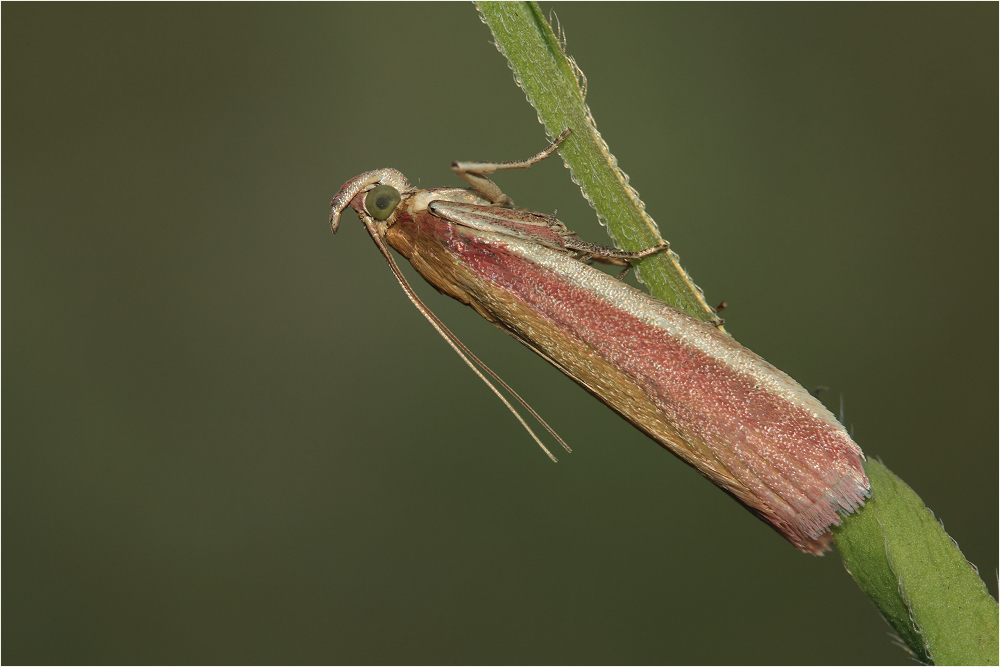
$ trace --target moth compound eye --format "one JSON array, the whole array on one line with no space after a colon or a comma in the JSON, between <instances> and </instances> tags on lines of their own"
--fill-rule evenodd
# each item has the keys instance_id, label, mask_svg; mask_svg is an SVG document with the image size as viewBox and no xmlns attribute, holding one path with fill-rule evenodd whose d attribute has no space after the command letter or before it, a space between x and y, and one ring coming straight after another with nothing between
<instances>
[{"instance_id":1,"label":"moth compound eye","mask_svg":"<svg viewBox=\"0 0 1000 667\"><path fill-rule=\"evenodd\" d=\"M391 186L383 184L369 191L365 199L365 208L376 220L383 221L387 219L392 213L401 200L401 196L397 190Z\"/></svg>"}]
</instances>

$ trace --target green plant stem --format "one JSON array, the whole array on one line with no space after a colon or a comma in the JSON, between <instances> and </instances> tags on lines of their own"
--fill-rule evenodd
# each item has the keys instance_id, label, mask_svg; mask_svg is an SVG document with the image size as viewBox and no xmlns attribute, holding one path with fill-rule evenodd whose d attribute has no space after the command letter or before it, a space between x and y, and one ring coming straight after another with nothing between
<instances>
[{"instance_id":1,"label":"green plant stem","mask_svg":"<svg viewBox=\"0 0 1000 667\"><path fill-rule=\"evenodd\" d=\"M989 594L984 583L940 523L911 488L879 462L869 461L864 465L871 484L872 497L860 511L848 517L833 532L845 566L904 642L920 661L938 664L998 664L998 626L997 603Z\"/></svg>"},{"instance_id":2,"label":"green plant stem","mask_svg":"<svg viewBox=\"0 0 1000 667\"><path fill-rule=\"evenodd\" d=\"M560 147L559 152L585 197L620 248L635 251L662 244L657 225L645 211L644 206L598 132L585 101L585 84L575 62L564 53L563 48L536 3L500 3L484 2L478 4L482 17L493 33L498 48L507 58L518 82L552 139L569 127L571 135ZM715 320L715 313L705 302L701 292L682 268L676 254L667 251L643 259L636 268L638 275L657 297L703 320Z\"/></svg>"},{"instance_id":3,"label":"green plant stem","mask_svg":"<svg viewBox=\"0 0 1000 667\"><path fill-rule=\"evenodd\" d=\"M998 664L998 608L981 579L915 492L878 462L868 461L866 467L873 495L862 510L845 518L833 532L848 571L919 660L941 664ZM634 251L660 243L658 229L601 137L586 104L583 76L535 2L478 2L481 15L493 33L497 47L508 60L518 82L551 138L570 128L573 132L559 150L574 179L620 248ZM671 251L646 258L637 269L653 295L702 319L711 320L715 315Z\"/></svg>"}]
</instances>

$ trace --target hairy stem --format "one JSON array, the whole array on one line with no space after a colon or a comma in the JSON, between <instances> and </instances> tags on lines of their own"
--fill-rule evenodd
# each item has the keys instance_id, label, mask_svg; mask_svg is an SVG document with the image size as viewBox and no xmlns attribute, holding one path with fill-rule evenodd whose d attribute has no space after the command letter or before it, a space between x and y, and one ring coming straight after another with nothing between
<instances>
[{"instance_id":1,"label":"hairy stem","mask_svg":"<svg viewBox=\"0 0 1000 667\"><path fill-rule=\"evenodd\" d=\"M598 132L585 100L585 80L575 63L564 51L564 47L535 3L517 3L483 2L478 4L482 17L493 33L498 49L507 57L518 83L535 109L550 138L554 138L568 128L572 133L561 145L559 151L572 176L619 247L631 252L662 244L657 225L647 213L641 200ZM680 265L678 258L672 251L654 255L640 261L636 270L643 281L657 297L703 320L715 320L714 312L706 303L701 292Z\"/></svg>"}]
</instances>

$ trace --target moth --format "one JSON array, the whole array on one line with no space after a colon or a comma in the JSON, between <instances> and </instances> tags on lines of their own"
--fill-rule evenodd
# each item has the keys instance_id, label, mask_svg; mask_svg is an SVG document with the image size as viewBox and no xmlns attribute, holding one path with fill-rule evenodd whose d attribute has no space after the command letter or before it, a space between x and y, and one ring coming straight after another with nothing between
<instances>
[{"instance_id":1,"label":"moth","mask_svg":"<svg viewBox=\"0 0 1000 667\"><path fill-rule=\"evenodd\" d=\"M336 232L342 211L354 208L409 299L474 371L496 393L550 457L555 458L484 372L519 402L568 450L564 442L515 392L466 348L417 296L401 272L389 248L398 252L437 290L460 301L537 353L666 449L688 463L762 519L801 551L818 555L830 548L830 527L840 523L842 515L861 508L870 491L862 465L864 455L832 413L800 385L712 324L699 320L591 266L593 260L622 265L665 249L665 245L629 253L584 242L553 216L517 208L488 176L498 170L527 168L555 151L568 132L529 160L513 162L454 162L451 169L472 187L417 189L396 169L372 170L348 180L332 200L331 227Z\"/></svg>"}]
</instances>

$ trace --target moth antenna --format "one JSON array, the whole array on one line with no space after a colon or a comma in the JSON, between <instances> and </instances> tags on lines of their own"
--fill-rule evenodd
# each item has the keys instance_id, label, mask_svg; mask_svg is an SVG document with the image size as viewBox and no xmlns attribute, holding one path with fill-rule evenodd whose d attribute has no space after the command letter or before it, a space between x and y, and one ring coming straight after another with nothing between
<instances>
[{"instance_id":1,"label":"moth antenna","mask_svg":"<svg viewBox=\"0 0 1000 667\"><path fill-rule=\"evenodd\" d=\"M480 370L479 366L518 401L517 402L551 434L567 452L573 451L566 443L522 397L463 344L425 304L421 301L404 276L374 226L365 219L364 223L377 246L386 259L392 272L407 296L419 311L432 325L473 372L484 382L512 413L539 446L553 462L559 462L530 427L522 416Z\"/></svg>"},{"instance_id":2,"label":"moth antenna","mask_svg":"<svg viewBox=\"0 0 1000 667\"><path fill-rule=\"evenodd\" d=\"M567 452L572 452L571 448L545 420L507 383L481 360L466 346L435 316L437 322L451 339L450 341L475 362L483 370L514 397L516 401L552 435ZM514 414L520 419L520 417L515 410ZM522 419L522 424L527 428Z\"/></svg>"}]
</instances>

